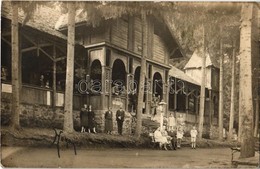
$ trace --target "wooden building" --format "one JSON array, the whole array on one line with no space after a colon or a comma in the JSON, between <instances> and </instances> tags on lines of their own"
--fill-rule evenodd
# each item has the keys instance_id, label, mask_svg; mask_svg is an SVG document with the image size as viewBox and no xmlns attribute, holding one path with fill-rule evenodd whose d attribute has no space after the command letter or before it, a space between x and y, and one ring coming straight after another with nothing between
<instances>
[{"instance_id":1,"label":"wooden building","mask_svg":"<svg viewBox=\"0 0 260 169\"><path fill-rule=\"evenodd\" d=\"M169 58L176 57L182 57L178 44L171 34L168 28L162 19L154 16L148 16L143 27L140 16L124 16L120 18L107 20L101 23L99 27L94 28L79 21L76 25L77 32L76 39L85 49L87 54L85 57L86 61L85 69L91 80L100 80L102 85L100 92L93 92L88 95L88 104L94 105L94 109L102 111L107 109L110 105L114 109L118 109L121 105L130 112L133 104L129 95L133 95L135 88L138 93L138 85L140 73L142 52L145 50L146 55L146 73L147 71L146 83L150 85L147 89L146 95L144 98L144 112L149 114L149 111L152 93L156 93L156 95L160 95L162 99L167 100L167 88L166 83L168 79L168 74L170 69L169 62ZM114 91L114 88L119 84L123 87L124 91L119 94ZM66 32L66 24L60 26L59 30L62 32ZM147 47L143 47L143 41L146 43ZM132 81L137 82L133 86Z\"/></svg>"},{"instance_id":2,"label":"wooden building","mask_svg":"<svg viewBox=\"0 0 260 169\"><path fill-rule=\"evenodd\" d=\"M206 90L205 97L206 95L205 106L205 114L208 118L209 125L210 124L216 124L217 122L218 112L218 108L219 88L219 64L215 58L210 54L206 52L206 74L205 79L206 85L205 83ZM202 53L199 52L199 50L195 50L192 56L184 68L186 76L187 75L195 81L200 84L201 84L201 80L202 72L201 74L202 58Z\"/></svg>"},{"instance_id":3,"label":"wooden building","mask_svg":"<svg viewBox=\"0 0 260 169\"><path fill-rule=\"evenodd\" d=\"M40 7L26 25L21 25L25 17L22 11L19 11L19 39L20 77L21 92L20 90L21 101L20 110L21 124L26 126L57 127L61 127L63 122L64 91L65 87L66 59L67 37L63 34L55 29L55 25L60 16L57 9L49 7ZM1 19L1 71L1 116L2 116L1 120L3 125L8 123L11 110L12 87L11 82L12 79L11 74L12 67L11 56L11 50L12 46L11 41L11 6L10 2L4 1L6 2L2 2ZM75 72L82 67L81 65L84 54L84 48L77 43L75 46ZM73 107L75 111L75 118L83 103L81 95L75 89L73 100ZM75 80L80 75L75 74Z\"/></svg>"},{"instance_id":4,"label":"wooden building","mask_svg":"<svg viewBox=\"0 0 260 169\"><path fill-rule=\"evenodd\" d=\"M91 105L95 113L99 131L103 131L104 123L104 113L110 106L114 112L122 106L126 111L126 122L124 126L127 132L131 132L131 117L135 114L137 101L138 86L140 79L141 62L142 54L145 54L146 62L145 94L143 100L143 114L151 114L153 94L167 103L166 112L185 113L187 122L196 123L198 114L200 82L199 77L193 79L187 75L196 76L191 73L199 74L199 66L193 64L197 62L198 56L194 54L185 68L186 74L169 64L170 59L183 57L183 53L174 36L163 19L155 15L148 15L144 21L139 15L133 16L126 15L119 18L103 20L95 28L79 17L80 11L76 17L75 40L76 38L75 53L74 88L73 103L74 115L74 128L79 129L79 112L83 104ZM63 109L65 100L64 96L66 67L67 29L66 16L61 14L54 8L45 6L39 8L34 17L24 26L20 25L19 29L21 66L21 117L22 125L48 127L62 127L64 113ZM1 65L3 72L1 77L2 105L1 109L2 119L2 124L7 124L10 113L10 100L12 92L11 82L11 18L9 2L3 2L1 15L2 23L1 45L2 49ZM211 116L217 112L213 106L217 104L217 78L218 68L211 61L207 61L207 70L210 78L207 84L207 95L205 115L210 118L204 121L211 122ZM19 15L20 24L24 18L24 14L20 10Z\"/></svg>"},{"instance_id":5,"label":"wooden building","mask_svg":"<svg viewBox=\"0 0 260 169\"><path fill-rule=\"evenodd\" d=\"M131 118L130 113L134 111L135 99L138 88L142 53L146 53L146 90L143 105L144 113L150 113L151 98L154 93L168 103L168 87L167 83L171 66L169 64L169 59L183 56L181 49L174 37L162 18L151 15L147 16L146 20L142 21L140 16L126 16L120 18L104 20L96 27L91 26L76 18L76 36L74 82L74 90L73 107L75 111L75 125L78 125L78 112L84 103L91 105L96 114L99 129L103 131L103 118L104 112L111 106L115 112L121 105L126 110L127 117ZM21 116L30 117L25 120L27 125L31 122L27 119L37 119L35 111L41 114L39 118L43 118L42 127L47 122L49 126L54 125L57 121L57 117L59 122L58 127L63 120L64 95L66 63L66 49L67 39L66 35L67 27L58 11L50 7L40 7L33 18L24 26L20 25L19 34L20 39L21 75L22 88L21 93L22 100L21 111ZM4 2L2 8L2 33L1 37L2 41L2 65L7 73L6 79L2 81L2 93L3 97L9 98L12 92L10 83L11 79L11 23L10 6L9 2ZM24 18L23 14L20 10L19 15L20 24ZM5 111L6 106L1 111L7 113L11 110ZM47 118L42 113L48 114ZM146 44L145 48L142 44ZM35 106L40 110L36 110Z\"/></svg>"}]
</instances>

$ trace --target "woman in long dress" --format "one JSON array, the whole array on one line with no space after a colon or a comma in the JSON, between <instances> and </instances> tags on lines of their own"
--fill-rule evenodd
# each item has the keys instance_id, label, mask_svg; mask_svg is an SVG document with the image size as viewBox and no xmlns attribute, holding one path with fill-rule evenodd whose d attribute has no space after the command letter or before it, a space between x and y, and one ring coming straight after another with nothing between
<instances>
[{"instance_id":1,"label":"woman in long dress","mask_svg":"<svg viewBox=\"0 0 260 169\"><path fill-rule=\"evenodd\" d=\"M95 118L95 114L92 110L92 106L90 105L89 104L88 119L88 126L89 126L88 130L89 134L92 130L94 134L95 132L96 134L96 129Z\"/></svg>"},{"instance_id":2,"label":"woman in long dress","mask_svg":"<svg viewBox=\"0 0 260 169\"><path fill-rule=\"evenodd\" d=\"M81 132L85 132L88 128L88 113L87 106L85 103L84 106L81 110L80 114L81 126Z\"/></svg>"},{"instance_id":3,"label":"woman in long dress","mask_svg":"<svg viewBox=\"0 0 260 169\"><path fill-rule=\"evenodd\" d=\"M113 112L111 110L111 106L108 111L105 112L105 132L108 134L113 134L111 133L113 129Z\"/></svg>"},{"instance_id":4,"label":"woman in long dress","mask_svg":"<svg viewBox=\"0 0 260 169\"><path fill-rule=\"evenodd\" d=\"M167 137L163 136L161 130L160 126L159 128L156 128L158 129L154 132L154 136L155 142L159 142L160 147L161 149L163 145L164 147L164 149L167 150L167 147L166 147L168 143Z\"/></svg>"}]
</instances>

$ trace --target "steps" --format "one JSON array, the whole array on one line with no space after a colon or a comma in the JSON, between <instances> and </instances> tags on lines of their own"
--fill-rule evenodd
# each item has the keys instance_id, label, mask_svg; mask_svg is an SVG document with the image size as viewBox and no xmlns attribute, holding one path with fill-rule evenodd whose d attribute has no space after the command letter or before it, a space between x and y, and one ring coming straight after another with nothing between
<instances>
[{"instance_id":1,"label":"steps","mask_svg":"<svg viewBox=\"0 0 260 169\"><path fill-rule=\"evenodd\" d=\"M151 120L151 115L149 115L143 114L142 119L142 126L144 126L149 129L149 128L153 130L157 129L160 125L161 124L157 121L155 121Z\"/></svg>"}]
</instances>

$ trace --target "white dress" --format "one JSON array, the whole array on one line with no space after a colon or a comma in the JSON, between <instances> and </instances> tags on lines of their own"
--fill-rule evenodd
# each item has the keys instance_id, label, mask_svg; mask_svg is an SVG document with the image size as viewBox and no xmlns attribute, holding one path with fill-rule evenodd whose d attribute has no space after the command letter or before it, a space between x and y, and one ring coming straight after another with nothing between
<instances>
[{"instance_id":1,"label":"white dress","mask_svg":"<svg viewBox=\"0 0 260 169\"><path fill-rule=\"evenodd\" d=\"M172 116L170 116L169 119L169 126L172 127L176 126L175 118Z\"/></svg>"},{"instance_id":2,"label":"white dress","mask_svg":"<svg viewBox=\"0 0 260 169\"><path fill-rule=\"evenodd\" d=\"M154 138L156 142L158 142L163 143L163 144L168 142L166 137L162 136L161 132L157 130L154 132Z\"/></svg>"}]
</instances>

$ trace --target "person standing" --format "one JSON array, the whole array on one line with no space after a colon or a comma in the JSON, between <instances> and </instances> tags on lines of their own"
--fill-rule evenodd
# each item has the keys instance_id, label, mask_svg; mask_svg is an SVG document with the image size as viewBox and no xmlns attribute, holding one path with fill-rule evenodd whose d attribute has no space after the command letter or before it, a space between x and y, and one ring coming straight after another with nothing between
<instances>
[{"instance_id":1,"label":"person standing","mask_svg":"<svg viewBox=\"0 0 260 169\"><path fill-rule=\"evenodd\" d=\"M85 103L84 106L81 110L80 114L81 128L81 132L85 132L86 130L87 128L88 130L88 113L87 106Z\"/></svg>"},{"instance_id":2,"label":"person standing","mask_svg":"<svg viewBox=\"0 0 260 169\"><path fill-rule=\"evenodd\" d=\"M95 124L95 114L92 110L92 106L90 105L89 105L88 120L88 124L89 126L88 131L90 134L91 130L93 133L96 133Z\"/></svg>"},{"instance_id":3,"label":"person standing","mask_svg":"<svg viewBox=\"0 0 260 169\"><path fill-rule=\"evenodd\" d=\"M194 125L190 132L191 138L191 145L192 149L196 149L196 138L198 133L195 126Z\"/></svg>"},{"instance_id":4,"label":"person standing","mask_svg":"<svg viewBox=\"0 0 260 169\"><path fill-rule=\"evenodd\" d=\"M176 126L176 122L174 117L172 113L170 113L170 115L168 119L168 129L170 130L174 130Z\"/></svg>"},{"instance_id":5,"label":"person standing","mask_svg":"<svg viewBox=\"0 0 260 169\"><path fill-rule=\"evenodd\" d=\"M116 117L118 128L118 132L121 136L122 134L122 130L124 119L125 113L123 109L122 110L122 105L120 108L116 113Z\"/></svg>"},{"instance_id":6,"label":"person standing","mask_svg":"<svg viewBox=\"0 0 260 169\"><path fill-rule=\"evenodd\" d=\"M40 86L43 87L44 87L44 75L41 75L40 78Z\"/></svg>"},{"instance_id":7,"label":"person standing","mask_svg":"<svg viewBox=\"0 0 260 169\"><path fill-rule=\"evenodd\" d=\"M182 114L181 113L177 119L177 125L180 126L185 127L185 120Z\"/></svg>"},{"instance_id":8,"label":"person standing","mask_svg":"<svg viewBox=\"0 0 260 169\"><path fill-rule=\"evenodd\" d=\"M157 102L157 99L155 95L155 94L152 95L151 108L151 114L153 119L156 114L156 110L157 104L156 106Z\"/></svg>"},{"instance_id":9,"label":"person standing","mask_svg":"<svg viewBox=\"0 0 260 169\"><path fill-rule=\"evenodd\" d=\"M177 148L181 148L181 143L183 138L184 132L183 127L182 126L178 126L177 129Z\"/></svg>"},{"instance_id":10,"label":"person standing","mask_svg":"<svg viewBox=\"0 0 260 169\"><path fill-rule=\"evenodd\" d=\"M111 107L109 107L108 111L105 112L105 132L108 134L113 134L111 133L113 129L113 113L111 109Z\"/></svg>"}]
</instances>

